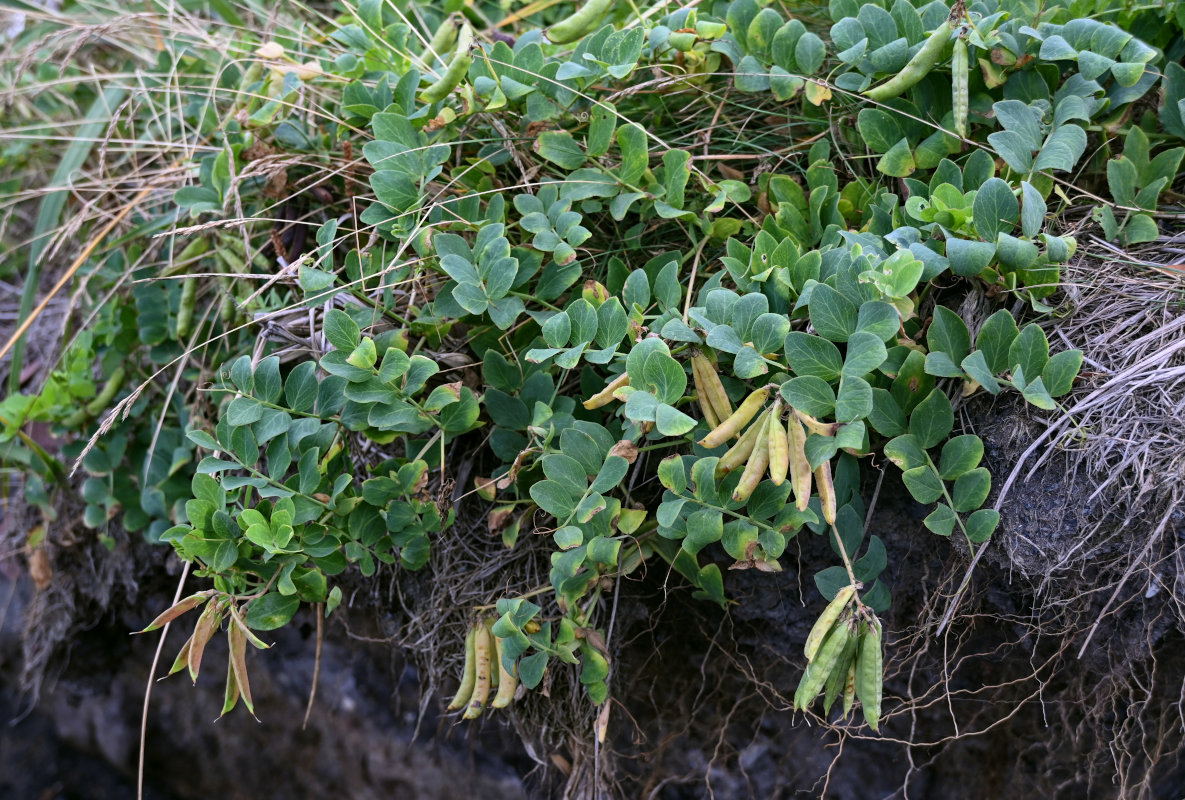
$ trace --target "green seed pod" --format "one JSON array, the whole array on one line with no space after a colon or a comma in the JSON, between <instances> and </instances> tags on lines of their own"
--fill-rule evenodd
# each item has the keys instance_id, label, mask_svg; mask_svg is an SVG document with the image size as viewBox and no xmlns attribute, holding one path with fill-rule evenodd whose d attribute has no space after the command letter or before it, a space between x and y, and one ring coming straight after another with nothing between
<instances>
[{"instance_id":1,"label":"green seed pod","mask_svg":"<svg viewBox=\"0 0 1185 800\"><path fill-rule=\"evenodd\" d=\"M176 326L176 337L179 341L187 336L192 322L196 298L197 281L196 277L188 277L182 280L182 288Z\"/></svg>"},{"instance_id":2,"label":"green seed pod","mask_svg":"<svg viewBox=\"0 0 1185 800\"><path fill-rule=\"evenodd\" d=\"M881 102L897 97L921 81L937 64L953 30L949 18L934 30L921 48L898 74L879 86L868 89L862 94L875 101Z\"/></svg>"},{"instance_id":3,"label":"green seed pod","mask_svg":"<svg viewBox=\"0 0 1185 800\"><path fill-rule=\"evenodd\" d=\"M961 137L966 137L969 112L969 58L967 44L961 37L955 41L952 63L952 99L956 133Z\"/></svg>"},{"instance_id":4,"label":"green seed pod","mask_svg":"<svg viewBox=\"0 0 1185 800\"><path fill-rule=\"evenodd\" d=\"M883 657L880 624L875 620L867 628L860 638L860 647L856 665L855 692L861 703L865 719L872 730L877 732L880 717L883 685Z\"/></svg>"},{"instance_id":5,"label":"green seed pod","mask_svg":"<svg viewBox=\"0 0 1185 800\"><path fill-rule=\"evenodd\" d=\"M472 626L465 637L464 663L460 687L447 708L454 711L466 707L473 692L476 679L476 662L475 649L477 626Z\"/></svg>"},{"instance_id":6,"label":"green seed pod","mask_svg":"<svg viewBox=\"0 0 1185 800\"><path fill-rule=\"evenodd\" d=\"M575 13L548 28L546 32L547 39L554 44L566 44L574 41L593 31L596 26L609 10L612 4L612 0L591 0L590 2L580 3Z\"/></svg>"},{"instance_id":7,"label":"green seed pod","mask_svg":"<svg viewBox=\"0 0 1185 800\"><path fill-rule=\"evenodd\" d=\"M467 73L472 60L470 50L473 43L473 30L467 23L463 23L458 36L456 49L445 72L438 80L423 91L420 96L421 102L430 104L442 100L455 89Z\"/></svg>"},{"instance_id":8,"label":"green seed pod","mask_svg":"<svg viewBox=\"0 0 1185 800\"><path fill-rule=\"evenodd\" d=\"M855 593L855 587L850 585L841 588L819 617L808 636L804 649L808 662L812 662L823 641L850 602Z\"/></svg>"},{"instance_id":9,"label":"green seed pod","mask_svg":"<svg viewBox=\"0 0 1185 800\"><path fill-rule=\"evenodd\" d=\"M820 648L816 659L809 664L805 670L794 698L794 709L799 710L807 708L823 688L826 681L835 668L842 653L852 635L850 627L846 622L841 622L833 627Z\"/></svg>"}]
</instances>

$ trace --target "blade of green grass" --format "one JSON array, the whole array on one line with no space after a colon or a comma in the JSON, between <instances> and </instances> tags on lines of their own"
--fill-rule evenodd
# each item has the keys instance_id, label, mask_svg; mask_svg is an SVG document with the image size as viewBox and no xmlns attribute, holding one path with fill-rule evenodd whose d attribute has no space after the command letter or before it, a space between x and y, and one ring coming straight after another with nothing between
<instances>
[{"instance_id":1,"label":"blade of green grass","mask_svg":"<svg viewBox=\"0 0 1185 800\"><path fill-rule=\"evenodd\" d=\"M50 183L50 188L68 186L72 176L87 160L95 142L107 127L112 113L129 93L125 87L108 87L91 105L82 124L74 134L75 138L65 150ZM45 195L42 199L29 252L28 269L22 293L17 324L24 322L31 312L38 291L42 264L41 257L59 220L69 194L69 188L62 188ZM25 345L23 336L14 346L8 385L9 393L19 392Z\"/></svg>"}]
</instances>

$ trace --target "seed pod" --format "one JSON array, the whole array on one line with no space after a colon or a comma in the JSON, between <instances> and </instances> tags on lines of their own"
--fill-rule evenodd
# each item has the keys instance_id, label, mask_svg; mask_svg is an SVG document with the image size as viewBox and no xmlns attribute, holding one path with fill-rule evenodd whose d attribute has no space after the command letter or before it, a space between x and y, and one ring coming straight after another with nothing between
<instances>
[{"instance_id":1,"label":"seed pod","mask_svg":"<svg viewBox=\"0 0 1185 800\"><path fill-rule=\"evenodd\" d=\"M212 597L213 591L207 590L187 597L172 606L161 614L139 633L146 633L160 628L174 619L203 604Z\"/></svg>"},{"instance_id":2,"label":"seed pod","mask_svg":"<svg viewBox=\"0 0 1185 800\"><path fill-rule=\"evenodd\" d=\"M805 450L806 433L796 415L792 413L787 422L787 429L789 468L793 491L796 501L796 506L799 511L804 511L808 507L812 486L812 473Z\"/></svg>"},{"instance_id":3,"label":"seed pod","mask_svg":"<svg viewBox=\"0 0 1185 800\"><path fill-rule=\"evenodd\" d=\"M826 437L830 437L834 436L839 426L838 423L825 423L795 408L794 414L810 433Z\"/></svg>"},{"instance_id":4,"label":"seed pod","mask_svg":"<svg viewBox=\"0 0 1185 800\"><path fill-rule=\"evenodd\" d=\"M587 2L578 4L576 12L551 26L546 31L547 40L555 44L566 44L574 41L591 32L610 8L613 0L591 0Z\"/></svg>"},{"instance_id":5,"label":"seed pod","mask_svg":"<svg viewBox=\"0 0 1185 800\"><path fill-rule=\"evenodd\" d=\"M172 675L186 668L188 661L188 655L192 646L193 640L192 635L186 641L178 653L167 675Z\"/></svg>"},{"instance_id":6,"label":"seed pod","mask_svg":"<svg viewBox=\"0 0 1185 800\"><path fill-rule=\"evenodd\" d=\"M827 679L824 690L824 715L828 717L835 700L839 698L844 692L848 676L854 666L857 653L859 640L856 635L848 637L847 642L835 666ZM851 625L853 621L842 621L841 625Z\"/></svg>"},{"instance_id":7,"label":"seed pod","mask_svg":"<svg viewBox=\"0 0 1185 800\"><path fill-rule=\"evenodd\" d=\"M224 705L219 716L224 716L236 706L240 695L235 676L233 662L228 659L227 673L224 696Z\"/></svg>"},{"instance_id":8,"label":"seed pod","mask_svg":"<svg viewBox=\"0 0 1185 800\"><path fill-rule=\"evenodd\" d=\"M461 684L456 694L447 707L451 711L458 710L466 706L473 692L476 676L476 659L475 648L477 627L475 626L469 629L465 639L465 653Z\"/></svg>"},{"instance_id":9,"label":"seed pod","mask_svg":"<svg viewBox=\"0 0 1185 800\"><path fill-rule=\"evenodd\" d=\"M772 413L767 412L761 419L758 424L759 429L756 436L754 447L741 478L731 497L734 502L744 502L750 497L764 475L769 463L769 439L768 430L774 421Z\"/></svg>"},{"instance_id":10,"label":"seed pod","mask_svg":"<svg viewBox=\"0 0 1185 800\"><path fill-rule=\"evenodd\" d=\"M698 403L700 407L705 421L711 429L718 426L721 420L717 415L714 407L707 396L703 375L703 371L699 356L693 356L691 360L692 376Z\"/></svg>"},{"instance_id":11,"label":"seed pod","mask_svg":"<svg viewBox=\"0 0 1185 800\"><path fill-rule=\"evenodd\" d=\"M196 277L186 277L182 282L182 288L176 324L176 337L179 341L187 336L193 317L196 298L197 281Z\"/></svg>"},{"instance_id":12,"label":"seed pod","mask_svg":"<svg viewBox=\"0 0 1185 800\"><path fill-rule=\"evenodd\" d=\"M185 263L191 260L198 258L210 250L210 238L206 236L199 236L188 243L176 257L175 261Z\"/></svg>"},{"instance_id":13,"label":"seed pod","mask_svg":"<svg viewBox=\"0 0 1185 800\"><path fill-rule=\"evenodd\" d=\"M494 656L497 662L497 672L499 673L498 690L491 704L493 708L504 708L510 705L514 698L518 683L515 669L507 670L504 665L502 655L503 640L493 636L491 631L491 638L494 645Z\"/></svg>"},{"instance_id":14,"label":"seed pod","mask_svg":"<svg viewBox=\"0 0 1185 800\"><path fill-rule=\"evenodd\" d=\"M722 477L726 474L745 465L749 460L762 428L765 417L761 417L751 425L736 443L719 459L715 473L717 478Z\"/></svg>"},{"instance_id":15,"label":"seed pod","mask_svg":"<svg viewBox=\"0 0 1185 800\"><path fill-rule=\"evenodd\" d=\"M222 618L222 604L216 601L207 605L198 621L193 634L187 658L187 665L192 681L196 683L205 647L218 629Z\"/></svg>"},{"instance_id":16,"label":"seed pod","mask_svg":"<svg viewBox=\"0 0 1185 800\"><path fill-rule=\"evenodd\" d=\"M723 421L733 414L733 409L725 389L715 368L707 358L701 354L697 354L693 359L693 363L698 363L701 371L701 378L703 382L705 395L712 406L718 420Z\"/></svg>"},{"instance_id":17,"label":"seed pod","mask_svg":"<svg viewBox=\"0 0 1185 800\"><path fill-rule=\"evenodd\" d=\"M605 388L587 400L583 402L584 407L589 410L603 407L614 400L614 392L623 387L629 385L629 376L628 372L624 372L606 385Z\"/></svg>"},{"instance_id":18,"label":"seed pod","mask_svg":"<svg viewBox=\"0 0 1185 800\"><path fill-rule=\"evenodd\" d=\"M750 393L737 410L715 428L698 443L707 448L714 448L723 444L738 434L744 426L758 414L764 406L769 394L769 390L763 387Z\"/></svg>"},{"instance_id":19,"label":"seed pod","mask_svg":"<svg viewBox=\"0 0 1185 800\"><path fill-rule=\"evenodd\" d=\"M781 424L781 398L775 398L768 428L769 473L771 480L775 486L781 486L785 481L789 466L789 445L786 428Z\"/></svg>"},{"instance_id":20,"label":"seed pod","mask_svg":"<svg viewBox=\"0 0 1185 800\"><path fill-rule=\"evenodd\" d=\"M254 709L245 660L247 638L242 629L238 625L230 624L228 631L230 677L233 676L235 684L235 690L242 698L249 712L254 716Z\"/></svg>"},{"instance_id":21,"label":"seed pod","mask_svg":"<svg viewBox=\"0 0 1185 800\"><path fill-rule=\"evenodd\" d=\"M921 48L898 74L879 86L873 87L863 92L864 96L876 101L881 102L897 97L920 82L937 64L954 28L948 19L938 26L930 35Z\"/></svg>"},{"instance_id":22,"label":"seed pod","mask_svg":"<svg viewBox=\"0 0 1185 800\"><path fill-rule=\"evenodd\" d=\"M836 498L830 465L830 461L825 461L814 470L814 478L818 492L824 520L830 525L834 525L836 518Z\"/></svg>"},{"instance_id":23,"label":"seed pod","mask_svg":"<svg viewBox=\"0 0 1185 800\"><path fill-rule=\"evenodd\" d=\"M878 731L883 687L883 657L880 625L879 621L874 619L861 636L860 648L856 666L855 693L861 703L864 717L872 731Z\"/></svg>"},{"instance_id":24,"label":"seed pod","mask_svg":"<svg viewBox=\"0 0 1185 800\"><path fill-rule=\"evenodd\" d=\"M421 54L420 61L433 70L438 62L442 64L446 63L444 57L456 41L459 29L447 18L436 30L425 51Z\"/></svg>"},{"instance_id":25,"label":"seed pod","mask_svg":"<svg viewBox=\"0 0 1185 800\"><path fill-rule=\"evenodd\" d=\"M850 585L841 588L819 617L808 636L804 648L804 653L808 662L812 662L821 644L833 626L850 602L855 593L855 587Z\"/></svg>"},{"instance_id":26,"label":"seed pod","mask_svg":"<svg viewBox=\"0 0 1185 800\"><path fill-rule=\"evenodd\" d=\"M459 32L456 49L447 68L441 77L421 93L419 101L429 104L442 100L455 89L468 72L472 59L470 49L473 43L473 30L467 23L463 23Z\"/></svg>"},{"instance_id":27,"label":"seed pod","mask_svg":"<svg viewBox=\"0 0 1185 800\"><path fill-rule=\"evenodd\" d=\"M956 133L961 137L966 137L969 112L969 80L970 76L968 48L964 39L960 37L955 40L952 62L952 101Z\"/></svg>"},{"instance_id":28,"label":"seed pod","mask_svg":"<svg viewBox=\"0 0 1185 800\"><path fill-rule=\"evenodd\" d=\"M474 719L480 716L485 707L488 700L492 681L491 670L491 637L487 628L479 622L476 626L475 643L475 681L474 688L463 717L467 719Z\"/></svg>"},{"instance_id":29,"label":"seed pod","mask_svg":"<svg viewBox=\"0 0 1185 800\"><path fill-rule=\"evenodd\" d=\"M856 665L856 659L852 658L847 671L847 676L844 684L843 701L843 717L846 719L851 712L855 697Z\"/></svg>"},{"instance_id":30,"label":"seed pod","mask_svg":"<svg viewBox=\"0 0 1185 800\"><path fill-rule=\"evenodd\" d=\"M102 413L120 390L127 375L126 367L121 364L115 368L112 374L104 384L96 396L89 401L85 407L86 414L93 417Z\"/></svg>"},{"instance_id":31,"label":"seed pod","mask_svg":"<svg viewBox=\"0 0 1185 800\"><path fill-rule=\"evenodd\" d=\"M852 634L849 627L845 622L834 626L819 649L818 657L807 666L794 697L794 708L798 710L807 708L823 688L827 679L835 668L838 661Z\"/></svg>"}]
</instances>

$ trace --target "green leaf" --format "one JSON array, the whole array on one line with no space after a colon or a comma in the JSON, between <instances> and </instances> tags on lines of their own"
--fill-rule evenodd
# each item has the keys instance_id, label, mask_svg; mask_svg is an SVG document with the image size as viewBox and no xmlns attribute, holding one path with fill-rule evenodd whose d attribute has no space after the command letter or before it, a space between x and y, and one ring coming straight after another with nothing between
<instances>
[{"instance_id":1,"label":"green leaf","mask_svg":"<svg viewBox=\"0 0 1185 800\"><path fill-rule=\"evenodd\" d=\"M894 339L900 327L901 321L900 317L894 306L886 302L878 300L870 300L861 304L859 308L857 327L857 331L870 333L879 337L882 341L887 342Z\"/></svg>"},{"instance_id":2,"label":"green leaf","mask_svg":"<svg viewBox=\"0 0 1185 800\"><path fill-rule=\"evenodd\" d=\"M1023 135L1015 131L1006 130L992 133L988 135L988 141L1008 166L1015 172L1021 174L1028 173L1033 166L1033 148Z\"/></svg>"},{"instance_id":3,"label":"green leaf","mask_svg":"<svg viewBox=\"0 0 1185 800\"><path fill-rule=\"evenodd\" d=\"M916 468L926 463L926 456L917 437L911 434L900 435L886 443L884 450L886 456L897 466L904 471Z\"/></svg>"},{"instance_id":4,"label":"green leaf","mask_svg":"<svg viewBox=\"0 0 1185 800\"><path fill-rule=\"evenodd\" d=\"M942 482L929 466L921 466L906 470L902 474L904 484L913 498L924 505L935 501L943 495L943 489Z\"/></svg>"},{"instance_id":5,"label":"green leaf","mask_svg":"<svg viewBox=\"0 0 1185 800\"><path fill-rule=\"evenodd\" d=\"M668 404L662 403L655 408L655 425L658 432L665 436L680 436L692 430L696 424L696 420Z\"/></svg>"},{"instance_id":6,"label":"green leaf","mask_svg":"<svg viewBox=\"0 0 1185 800\"><path fill-rule=\"evenodd\" d=\"M1055 410L1058 406L1046 389L1042 377L1037 377L1034 381L1027 383L1022 390L1022 394L1027 402L1039 408L1046 410Z\"/></svg>"},{"instance_id":7,"label":"green leaf","mask_svg":"<svg viewBox=\"0 0 1185 800\"><path fill-rule=\"evenodd\" d=\"M1074 379L1078 374L1083 362L1083 353L1079 350L1068 350L1056 354L1051 357L1042 371L1041 378L1048 393L1053 397L1059 397L1066 394L1072 389Z\"/></svg>"},{"instance_id":8,"label":"green leaf","mask_svg":"<svg viewBox=\"0 0 1185 800\"><path fill-rule=\"evenodd\" d=\"M990 472L985 468L980 467L969 471L959 477L955 482L952 493L953 508L960 512L968 512L979 508L987 498L991 487L991 479Z\"/></svg>"},{"instance_id":9,"label":"green leaf","mask_svg":"<svg viewBox=\"0 0 1185 800\"><path fill-rule=\"evenodd\" d=\"M326 312L323 322L323 330L327 339L336 349L351 352L357 347L361 340L359 327L347 313L339 309L334 308Z\"/></svg>"},{"instance_id":10,"label":"green leaf","mask_svg":"<svg viewBox=\"0 0 1185 800\"><path fill-rule=\"evenodd\" d=\"M822 418L831 414L835 406L836 395L828 382L816 376L804 376L794 378L782 384L780 389L782 396L792 407L817 418Z\"/></svg>"},{"instance_id":11,"label":"green leaf","mask_svg":"<svg viewBox=\"0 0 1185 800\"><path fill-rule=\"evenodd\" d=\"M547 652L540 651L529 656L523 656L518 663L518 669L520 682L529 689L534 689L538 687L542 680L549 657Z\"/></svg>"},{"instance_id":12,"label":"green leaf","mask_svg":"<svg viewBox=\"0 0 1185 800\"><path fill-rule=\"evenodd\" d=\"M1082 155L1087 145L1087 136L1083 128L1073 124L1065 124L1053 131L1043 146L1033 165L1035 171L1049 170L1071 171Z\"/></svg>"},{"instance_id":13,"label":"green leaf","mask_svg":"<svg viewBox=\"0 0 1185 800\"><path fill-rule=\"evenodd\" d=\"M300 601L296 595L284 596L276 592L270 592L262 597L252 601L246 612L245 621L249 628L261 631L275 630L287 624L291 619L299 607Z\"/></svg>"},{"instance_id":14,"label":"green leaf","mask_svg":"<svg viewBox=\"0 0 1185 800\"><path fill-rule=\"evenodd\" d=\"M969 539L975 543L982 543L988 540L998 525L1000 518L999 512L992 509L981 509L968 516L965 525Z\"/></svg>"},{"instance_id":15,"label":"green leaf","mask_svg":"<svg viewBox=\"0 0 1185 800\"><path fill-rule=\"evenodd\" d=\"M1159 238L1160 232L1153 218L1148 214L1140 213L1132 216L1125 225L1123 239L1129 245L1153 241Z\"/></svg>"},{"instance_id":16,"label":"green leaf","mask_svg":"<svg viewBox=\"0 0 1185 800\"><path fill-rule=\"evenodd\" d=\"M983 351L977 349L965 358L960 365L969 377L980 384L985 390L994 395L1000 391L1000 386L992 372L987 366Z\"/></svg>"},{"instance_id":17,"label":"green leaf","mask_svg":"<svg viewBox=\"0 0 1185 800\"><path fill-rule=\"evenodd\" d=\"M646 356L641 368L641 381L635 381L631 371L631 385L638 389L651 392L661 403L674 404L686 394L687 376L681 364L665 352L655 351Z\"/></svg>"},{"instance_id":18,"label":"green leaf","mask_svg":"<svg viewBox=\"0 0 1185 800\"><path fill-rule=\"evenodd\" d=\"M836 401L835 414L837 421L847 423L866 417L871 411L873 407L873 396L871 386L861 378L855 377L846 377L842 380Z\"/></svg>"},{"instance_id":19,"label":"green leaf","mask_svg":"<svg viewBox=\"0 0 1185 800\"><path fill-rule=\"evenodd\" d=\"M589 113L589 126L586 138L587 155L591 157L598 157L606 154L610 147L616 127L616 110L612 104L604 101L594 104Z\"/></svg>"},{"instance_id":20,"label":"green leaf","mask_svg":"<svg viewBox=\"0 0 1185 800\"><path fill-rule=\"evenodd\" d=\"M569 305L566 313L571 322L571 331L570 340L572 344L584 344L591 343L595 338L598 328L598 318L596 309L585 299L580 298Z\"/></svg>"},{"instance_id":21,"label":"green leaf","mask_svg":"<svg viewBox=\"0 0 1185 800\"><path fill-rule=\"evenodd\" d=\"M934 351L926 355L925 364L925 370L927 374L942 377L954 377L961 378L965 377L961 368L945 353L941 351Z\"/></svg>"},{"instance_id":22,"label":"green leaf","mask_svg":"<svg viewBox=\"0 0 1185 800\"><path fill-rule=\"evenodd\" d=\"M1037 325L1031 323L1021 330L1010 346L1008 352L1009 368L1015 372L1018 368L1022 371L1024 382L1030 383L1041 375L1049 359L1049 347L1045 332Z\"/></svg>"},{"instance_id":23,"label":"green leaf","mask_svg":"<svg viewBox=\"0 0 1185 800\"><path fill-rule=\"evenodd\" d=\"M770 82L769 75L766 70L756 58L750 55L745 55L737 66L734 76L735 84L738 91L751 94L768 92L770 88Z\"/></svg>"},{"instance_id":24,"label":"green leaf","mask_svg":"<svg viewBox=\"0 0 1185 800\"><path fill-rule=\"evenodd\" d=\"M856 331L858 320L858 309L852 302L827 284L818 283L814 285L809 304L809 312L811 323L820 336L835 342L846 342L851 334Z\"/></svg>"},{"instance_id":25,"label":"green leaf","mask_svg":"<svg viewBox=\"0 0 1185 800\"><path fill-rule=\"evenodd\" d=\"M966 325L956 313L943 306L935 306L933 320L927 332L927 344L930 351L944 353L957 365L970 353L970 334Z\"/></svg>"},{"instance_id":26,"label":"green leaf","mask_svg":"<svg viewBox=\"0 0 1185 800\"><path fill-rule=\"evenodd\" d=\"M927 449L935 446L947 438L953 427L953 411L949 398L940 389L934 388L929 395L916 406L910 416L909 431L917 440L921 447Z\"/></svg>"},{"instance_id":27,"label":"green leaf","mask_svg":"<svg viewBox=\"0 0 1185 800\"><path fill-rule=\"evenodd\" d=\"M795 60L799 71L804 75L811 76L819 71L826 56L826 48L822 39L814 33L808 31L799 38L795 48Z\"/></svg>"},{"instance_id":28,"label":"green leaf","mask_svg":"<svg viewBox=\"0 0 1185 800\"><path fill-rule=\"evenodd\" d=\"M658 469L658 476L661 484L667 489L678 494L683 493L687 487L687 477L682 458L679 454L666 457L660 463Z\"/></svg>"},{"instance_id":29,"label":"green leaf","mask_svg":"<svg viewBox=\"0 0 1185 800\"><path fill-rule=\"evenodd\" d=\"M977 436L969 434L955 437L946 442L942 450L940 462L940 476L945 480L955 480L978 466L982 458L984 451L983 441Z\"/></svg>"},{"instance_id":30,"label":"green leaf","mask_svg":"<svg viewBox=\"0 0 1185 800\"><path fill-rule=\"evenodd\" d=\"M612 567L617 566L619 553L622 543L622 539L603 537L596 537L589 544L587 554L589 560Z\"/></svg>"},{"instance_id":31,"label":"green leaf","mask_svg":"<svg viewBox=\"0 0 1185 800\"><path fill-rule=\"evenodd\" d=\"M882 388L873 388L872 408L867 417L868 422L876 431L885 436L899 436L907 432L907 422L904 412L888 391Z\"/></svg>"},{"instance_id":32,"label":"green leaf","mask_svg":"<svg viewBox=\"0 0 1185 800\"><path fill-rule=\"evenodd\" d=\"M682 548L694 556L703 548L720 540L723 535L723 518L721 512L711 508L700 508L687 517L687 535L682 542Z\"/></svg>"},{"instance_id":33,"label":"green leaf","mask_svg":"<svg viewBox=\"0 0 1185 800\"><path fill-rule=\"evenodd\" d=\"M249 394L253 391L254 383L253 371L251 365L251 360L249 356L244 355L236 359L232 364L230 370L231 380L238 389L245 394Z\"/></svg>"},{"instance_id":34,"label":"green leaf","mask_svg":"<svg viewBox=\"0 0 1185 800\"><path fill-rule=\"evenodd\" d=\"M549 480L544 480L533 484L530 489L530 494L532 498L539 507L561 521L568 519L575 510L575 501L568 491L559 483Z\"/></svg>"},{"instance_id":35,"label":"green leaf","mask_svg":"<svg viewBox=\"0 0 1185 800\"><path fill-rule=\"evenodd\" d=\"M279 358L275 356L270 356L261 360L256 367L254 374L254 391L256 396L264 402L273 404L278 402L283 391L283 386L279 368Z\"/></svg>"},{"instance_id":36,"label":"green leaf","mask_svg":"<svg viewBox=\"0 0 1185 800\"><path fill-rule=\"evenodd\" d=\"M371 338L367 337L362 339L358 345L346 358L346 363L352 366L368 370L374 367L377 362L377 354L374 342Z\"/></svg>"},{"instance_id":37,"label":"green leaf","mask_svg":"<svg viewBox=\"0 0 1185 800\"><path fill-rule=\"evenodd\" d=\"M883 342L878 336L866 332L856 331L849 337L847 348L847 352L841 374L846 378L853 377L861 377L881 366L887 357L887 351Z\"/></svg>"},{"instance_id":38,"label":"green leaf","mask_svg":"<svg viewBox=\"0 0 1185 800\"><path fill-rule=\"evenodd\" d=\"M284 392L286 403L291 409L301 412L308 412L312 410L317 396L318 383L316 377L316 363L312 361L303 361L291 370L284 385Z\"/></svg>"},{"instance_id":39,"label":"green leaf","mask_svg":"<svg viewBox=\"0 0 1185 800\"><path fill-rule=\"evenodd\" d=\"M264 408L256 399L249 397L238 397L231 401L227 408L225 417L227 424L233 427L249 425L262 419Z\"/></svg>"},{"instance_id":40,"label":"green leaf","mask_svg":"<svg viewBox=\"0 0 1185 800\"><path fill-rule=\"evenodd\" d=\"M934 511L925 518L924 523L929 530L938 535L946 537L951 535L957 520L957 517L951 508L944 503L938 503Z\"/></svg>"},{"instance_id":41,"label":"green leaf","mask_svg":"<svg viewBox=\"0 0 1185 800\"><path fill-rule=\"evenodd\" d=\"M565 131L553 131L540 132L532 148L543 158L570 172L580 167L585 163L586 155L584 151L571 135Z\"/></svg>"},{"instance_id":42,"label":"green leaf","mask_svg":"<svg viewBox=\"0 0 1185 800\"><path fill-rule=\"evenodd\" d=\"M908 139L903 137L886 152L876 165L877 170L884 174L892 177L903 178L913 174L917 167Z\"/></svg>"},{"instance_id":43,"label":"green leaf","mask_svg":"<svg viewBox=\"0 0 1185 800\"><path fill-rule=\"evenodd\" d=\"M996 250L995 240L988 242L961 239L953 237L948 237L946 243L946 255L953 273L963 277L973 277L979 275L992 261L995 256Z\"/></svg>"},{"instance_id":44,"label":"green leaf","mask_svg":"<svg viewBox=\"0 0 1185 800\"><path fill-rule=\"evenodd\" d=\"M1014 318L1007 310L1001 309L990 316L981 328L976 340L977 351L982 352L988 369L994 374L1000 374L1011 369L1014 363L1009 356L1011 346L1019 334L1019 330Z\"/></svg>"},{"instance_id":45,"label":"green leaf","mask_svg":"<svg viewBox=\"0 0 1185 800\"><path fill-rule=\"evenodd\" d=\"M675 208L682 209L684 204L684 192L686 184L690 177L690 171L687 166L691 157L688 152L681 150L668 150L663 156L666 190L664 201Z\"/></svg>"},{"instance_id":46,"label":"green leaf","mask_svg":"<svg viewBox=\"0 0 1185 800\"><path fill-rule=\"evenodd\" d=\"M973 219L980 238L987 242L995 242L999 233L1010 233L1020 216L1019 202L1006 182L998 178L989 178L977 191L973 206Z\"/></svg>"},{"instance_id":47,"label":"green leaf","mask_svg":"<svg viewBox=\"0 0 1185 800\"><path fill-rule=\"evenodd\" d=\"M645 130L639 125L635 123L629 123L618 128L616 136L622 159L618 174L622 182L628 185L636 185L648 166L649 151L647 145L647 136Z\"/></svg>"},{"instance_id":48,"label":"green leaf","mask_svg":"<svg viewBox=\"0 0 1185 800\"><path fill-rule=\"evenodd\" d=\"M573 526L567 526L557 529L553 534L553 539L558 547L562 550L568 550L572 548L580 546L583 542L583 534L579 527Z\"/></svg>"},{"instance_id":49,"label":"green leaf","mask_svg":"<svg viewBox=\"0 0 1185 800\"><path fill-rule=\"evenodd\" d=\"M567 346L571 336L572 329L571 318L565 313L555 313L542 325L542 334L545 341L551 348L562 348Z\"/></svg>"},{"instance_id":50,"label":"green leaf","mask_svg":"<svg viewBox=\"0 0 1185 800\"><path fill-rule=\"evenodd\" d=\"M558 453L545 456L542 460L543 471L549 480L555 482L571 495L576 496L582 496L588 488L588 475L580 463L570 456Z\"/></svg>"},{"instance_id":51,"label":"green leaf","mask_svg":"<svg viewBox=\"0 0 1185 800\"><path fill-rule=\"evenodd\" d=\"M868 107L861 110L857 119L857 129L862 140L873 152L882 154L886 153L898 142L904 137L904 133L898 121L899 116L879 108Z\"/></svg>"},{"instance_id":52,"label":"green leaf","mask_svg":"<svg viewBox=\"0 0 1185 800\"><path fill-rule=\"evenodd\" d=\"M800 376L811 376L827 381L833 380L841 375L843 360L838 349L833 343L822 338L799 331L791 331L786 337L784 347L788 365L793 372Z\"/></svg>"},{"instance_id":53,"label":"green leaf","mask_svg":"<svg viewBox=\"0 0 1185 800\"><path fill-rule=\"evenodd\" d=\"M1045 216L1047 212L1047 204L1039 191L1025 180L1022 184L1022 204L1021 221L1023 236L1030 238L1036 237L1043 227Z\"/></svg>"}]
</instances>

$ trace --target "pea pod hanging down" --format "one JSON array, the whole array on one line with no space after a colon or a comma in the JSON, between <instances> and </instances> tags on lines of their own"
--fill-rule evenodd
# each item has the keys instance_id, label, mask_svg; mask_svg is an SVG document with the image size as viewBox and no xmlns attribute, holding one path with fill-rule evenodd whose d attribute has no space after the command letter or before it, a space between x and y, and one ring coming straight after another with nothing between
<instances>
[{"instance_id":1,"label":"pea pod hanging down","mask_svg":"<svg viewBox=\"0 0 1185 800\"><path fill-rule=\"evenodd\" d=\"M729 417L724 420L704 437L698 444L707 448L718 447L740 433L741 429L761 411L769 395L769 387L763 387L753 391Z\"/></svg>"},{"instance_id":2,"label":"pea pod hanging down","mask_svg":"<svg viewBox=\"0 0 1185 800\"><path fill-rule=\"evenodd\" d=\"M458 35L456 49L444 73L435 83L424 89L420 96L421 103L434 103L442 100L452 92L466 75L470 66L472 58L470 51L473 41L473 30L467 23L463 23Z\"/></svg>"},{"instance_id":3,"label":"pea pod hanging down","mask_svg":"<svg viewBox=\"0 0 1185 800\"><path fill-rule=\"evenodd\" d=\"M577 9L573 14L549 27L546 31L547 40L555 44L566 44L574 41L591 32L606 14L612 5L612 0L591 0L590 2L578 3Z\"/></svg>"},{"instance_id":4,"label":"pea pod hanging down","mask_svg":"<svg viewBox=\"0 0 1185 800\"><path fill-rule=\"evenodd\" d=\"M922 80L938 63L945 47L955 29L957 23L965 14L963 2L959 0L948 18L933 31L920 49L899 73L884 83L863 92L865 96L875 101L882 102L899 96Z\"/></svg>"}]
</instances>

